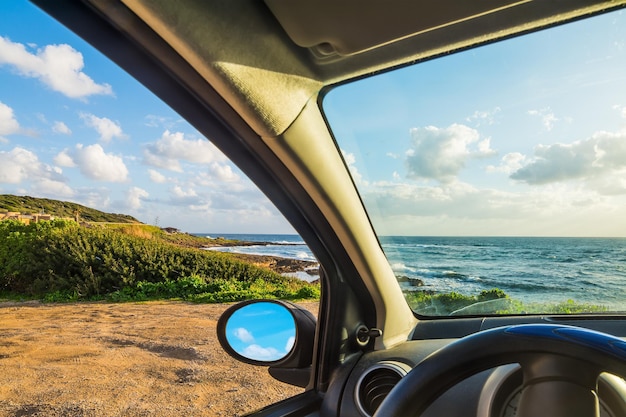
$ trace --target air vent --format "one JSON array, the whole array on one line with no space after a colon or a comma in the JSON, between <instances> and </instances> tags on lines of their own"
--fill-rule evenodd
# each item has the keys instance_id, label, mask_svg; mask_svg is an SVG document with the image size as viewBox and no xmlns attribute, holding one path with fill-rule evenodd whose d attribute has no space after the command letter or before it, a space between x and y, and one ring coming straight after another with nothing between
<instances>
[{"instance_id":1,"label":"air vent","mask_svg":"<svg viewBox=\"0 0 626 417\"><path fill-rule=\"evenodd\" d=\"M362 414L369 417L373 416L376 411L382 402L399 381L408 373L410 367L404 363L394 362L381 362L366 370L357 383L355 395L357 404Z\"/></svg>"}]
</instances>

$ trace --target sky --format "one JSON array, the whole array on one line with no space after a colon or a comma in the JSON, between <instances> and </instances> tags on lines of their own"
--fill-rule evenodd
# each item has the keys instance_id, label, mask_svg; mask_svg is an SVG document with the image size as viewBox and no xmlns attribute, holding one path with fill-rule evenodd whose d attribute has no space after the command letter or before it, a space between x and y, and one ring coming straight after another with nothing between
<instances>
[{"instance_id":1,"label":"sky","mask_svg":"<svg viewBox=\"0 0 626 417\"><path fill-rule=\"evenodd\" d=\"M243 173L203 136L135 80L77 36L26 1L0 1L0 194L25 195L71 201L107 212L130 214L145 223L174 228L193 233L296 233L273 205Z\"/></svg>"},{"instance_id":2,"label":"sky","mask_svg":"<svg viewBox=\"0 0 626 417\"><path fill-rule=\"evenodd\" d=\"M378 233L384 235L547 236L626 236L626 12L621 11L447 56L338 87L325 96L323 107Z\"/></svg>"},{"instance_id":3,"label":"sky","mask_svg":"<svg viewBox=\"0 0 626 417\"><path fill-rule=\"evenodd\" d=\"M379 235L626 236L626 12L618 12L441 58L339 87L328 93L322 105ZM143 222L195 233L295 233L290 225L251 181L202 135L109 60L25 0L0 2L0 194L16 194L72 201L104 211L129 214Z\"/></svg>"}]
</instances>

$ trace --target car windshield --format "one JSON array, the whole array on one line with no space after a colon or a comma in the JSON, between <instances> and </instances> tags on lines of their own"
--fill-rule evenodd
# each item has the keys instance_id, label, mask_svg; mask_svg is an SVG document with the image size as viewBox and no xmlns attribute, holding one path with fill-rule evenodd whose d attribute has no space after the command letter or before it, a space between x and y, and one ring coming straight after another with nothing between
<instances>
[{"instance_id":1,"label":"car windshield","mask_svg":"<svg viewBox=\"0 0 626 417\"><path fill-rule=\"evenodd\" d=\"M321 105L391 266L413 310L421 315L620 312L626 310L626 28L626 12L617 11L434 59L332 88Z\"/></svg>"}]
</instances>

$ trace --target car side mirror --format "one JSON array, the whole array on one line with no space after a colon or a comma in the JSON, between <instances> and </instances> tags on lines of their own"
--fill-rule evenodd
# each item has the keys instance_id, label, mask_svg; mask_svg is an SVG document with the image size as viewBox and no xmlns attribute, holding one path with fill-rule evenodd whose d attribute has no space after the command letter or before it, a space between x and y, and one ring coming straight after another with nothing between
<instances>
[{"instance_id":1,"label":"car side mirror","mask_svg":"<svg viewBox=\"0 0 626 417\"><path fill-rule=\"evenodd\" d=\"M224 312L217 323L217 336L222 347L229 355L242 362L259 366L268 366L269 373L276 379L292 385L306 387L310 380L316 324L316 318L312 313L290 302L275 300L250 300L233 305Z\"/></svg>"}]
</instances>

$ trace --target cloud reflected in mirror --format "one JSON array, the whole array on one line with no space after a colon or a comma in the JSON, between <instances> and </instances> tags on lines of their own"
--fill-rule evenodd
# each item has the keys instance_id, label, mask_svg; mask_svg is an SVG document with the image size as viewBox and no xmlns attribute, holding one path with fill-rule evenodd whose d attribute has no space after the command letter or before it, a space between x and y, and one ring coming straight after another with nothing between
<instances>
[{"instance_id":1,"label":"cloud reflected in mirror","mask_svg":"<svg viewBox=\"0 0 626 417\"><path fill-rule=\"evenodd\" d=\"M273 362L284 358L293 350L296 334L296 328L294 318L287 308L280 304L269 302L262 302L245 305L230 316L226 325L226 339L234 351L245 358L258 361Z\"/></svg>"}]
</instances>

